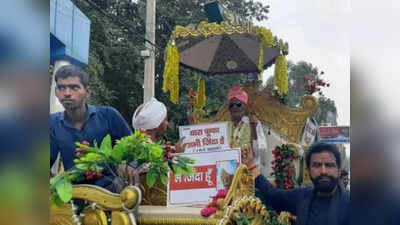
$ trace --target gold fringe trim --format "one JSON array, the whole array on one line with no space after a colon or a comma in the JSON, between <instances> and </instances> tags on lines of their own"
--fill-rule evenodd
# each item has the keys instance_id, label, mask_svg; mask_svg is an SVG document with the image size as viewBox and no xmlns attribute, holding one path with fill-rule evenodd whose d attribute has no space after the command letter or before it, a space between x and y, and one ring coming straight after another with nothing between
<instances>
[{"instance_id":1,"label":"gold fringe trim","mask_svg":"<svg viewBox=\"0 0 400 225\"><path fill-rule=\"evenodd\" d=\"M168 216L161 218L149 217L145 217L139 216L138 220L140 225L216 225L219 221L218 219L208 218L182 218L166 217Z\"/></svg>"}]
</instances>

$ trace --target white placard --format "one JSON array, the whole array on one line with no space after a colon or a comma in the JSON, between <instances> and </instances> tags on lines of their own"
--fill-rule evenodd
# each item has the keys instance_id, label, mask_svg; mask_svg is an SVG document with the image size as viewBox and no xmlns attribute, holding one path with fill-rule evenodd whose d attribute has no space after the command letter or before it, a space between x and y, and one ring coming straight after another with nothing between
<instances>
[{"instance_id":1,"label":"white placard","mask_svg":"<svg viewBox=\"0 0 400 225\"><path fill-rule=\"evenodd\" d=\"M182 143L186 144L185 153L215 151L229 148L229 139L228 122L218 122L216 123L211 123L194 125L184 126L179 126L179 132L180 138L185 137Z\"/></svg>"},{"instance_id":2,"label":"white placard","mask_svg":"<svg viewBox=\"0 0 400 225\"><path fill-rule=\"evenodd\" d=\"M179 155L195 159L197 161L193 166L196 172L188 176L175 175L170 172L167 193L167 206L170 207L184 206L205 205L209 203L211 199L211 196L215 196L218 190L224 187L221 177L222 170L233 176L236 169L240 163L240 149L228 149L228 150L194 153L181 153Z\"/></svg>"}]
</instances>

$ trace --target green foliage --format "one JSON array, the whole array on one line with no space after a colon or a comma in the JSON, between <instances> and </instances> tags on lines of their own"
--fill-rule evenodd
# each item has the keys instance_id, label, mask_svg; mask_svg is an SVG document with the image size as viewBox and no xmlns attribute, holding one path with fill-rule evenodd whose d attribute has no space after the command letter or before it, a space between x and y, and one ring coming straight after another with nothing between
<instances>
[{"instance_id":1,"label":"green foliage","mask_svg":"<svg viewBox=\"0 0 400 225\"><path fill-rule=\"evenodd\" d=\"M322 124L326 122L328 122L327 119L328 112L332 112L333 113L337 116L337 109L334 100L330 99L326 97L320 97L318 100L319 106L318 110L315 116L316 121L321 125ZM336 119L333 124L331 125L336 125Z\"/></svg>"},{"instance_id":2,"label":"green foliage","mask_svg":"<svg viewBox=\"0 0 400 225\"><path fill-rule=\"evenodd\" d=\"M103 166L108 169L110 173L116 176L112 168L117 168L120 164L134 161L138 162L138 166L144 163L150 163L150 168L146 175L146 182L149 187L152 187L158 179L164 184L168 184L168 175L170 167L175 174L180 174L187 175L194 172L194 168L190 165L196 162L193 159L177 156L173 159L167 161L163 160L163 154L164 144L160 142L157 143L151 142L148 136L138 131L132 135L125 137L117 141L114 147L112 147L110 135L107 135L103 140L99 148L96 142L93 146L87 146L78 142L77 141L76 146L83 150L83 153L78 154L78 158L74 160L76 168L53 177L50 181L51 200L53 205L59 205L68 202L72 196L72 183L83 180L85 176L88 177L87 173L95 172L99 173L103 170Z\"/></svg>"},{"instance_id":3,"label":"green foliage","mask_svg":"<svg viewBox=\"0 0 400 225\"><path fill-rule=\"evenodd\" d=\"M131 118L134 111L143 101L144 60L140 55L140 51L144 49L146 1L142 0L135 1L127 0L91 0L95 5L90 4L88 0L72 0L91 21L90 47L88 71L92 78L92 94L89 101L93 104L114 106L130 124ZM185 106L185 97L183 93L187 93L190 88L196 89L197 77L196 73L181 67L180 74L180 86L181 98L179 104L172 104L169 100L169 95L162 93L162 77L164 62L164 51L171 34L176 25L198 24L200 21L207 20L203 7L205 1L182 1L158 0L156 4L156 34L155 97L167 105L169 113L170 127L167 132L167 138L173 142L178 141L178 126L187 124L187 118ZM208 115L213 115L225 101L227 90L235 84L244 83L247 78L243 75L238 75L210 77L206 79L206 87L207 103L205 110ZM268 8L264 3L238 0L230 0L220 2L233 12L251 21L256 20L260 21L267 18Z\"/></svg>"},{"instance_id":4,"label":"green foliage","mask_svg":"<svg viewBox=\"0 0 400 225\"><path fill-rule=\"evenodd\" d=\"M243 213L239 212L236 212L234 215L238 225L250 225L254 219L254 217L246 217Z\"/></svg>"},{"instance_id":5,"label":"green foliage","mask_svg":"<svg viewBox=\"0 0 400 225\"><path fill-rule=\"evenodd\" d=\"M296 63L291 62L293 61L288 61L288 71L289 87L289 91L283 100L284 104L285 104L291 107L299 107L301 103L301 97L308 93L304 88L305 83L303 77L305 75L314 80L319 74L319 68L315 67L310 63L304 61L300 61ZM319 107L317 112L315 116L317 123L321 125L326 119L328 111L330 111L336 114L337 111L334 100L332 100L321 95L318 99ZM274 88L273 77L269 77L266 84L266 88L272 92Z\"/></svg>"}]
</instances>

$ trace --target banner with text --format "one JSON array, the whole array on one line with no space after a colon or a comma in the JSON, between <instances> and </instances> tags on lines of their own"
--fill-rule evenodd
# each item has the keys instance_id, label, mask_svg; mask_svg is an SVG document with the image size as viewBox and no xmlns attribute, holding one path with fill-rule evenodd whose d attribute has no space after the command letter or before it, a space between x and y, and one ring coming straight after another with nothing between
<instances>
[{"instance_id":1,"label":"banner with text","mask_svg":"<svg viewBox=\"0 0 400 225\"><path fill-rule=\"evenodd\" d=\"M314 143L318 129L318 125L312 120L308 118L305 126L304 129L301 141L301 144L304 146L309 146Z\"/></svg>"},{"instance_id":2,"label":"banner with text","mask_svg":"<svg viewBox=\"0 0 400 225\"><path fill-rule=\"evenodd\" d=\"M321 127L319 128L321 140L321 142L334 143L350 143L350 127L348 126L333 126L331 127Z\"/></svg>"},{"instance_id":3,"label":"banner with text","mask_svg":"<svg viewBox=\"0 0 400 225\"><path fill-rule=\"evenodd\" d=\"M228 122L219 122L217 123L211 123L194 125L184 126L179 126L179 132L180 138L185 137L182 143L186 144L185 153L200 152L204 152L220 150L229 148L229 141Z\"/></svg>"},{"instance_id":4,"label":"banner with text","mask_svg":"<svg viewBox=\"0 0 400 225\"><path fill-rule=\"evenodd\" d=\"M182 153L178 155L194 158L196 162L193 166L196 172L187 176L179 175L175 175L170 171L167 198L167 207L198 205L205 205L209 203L211 196L215 196L218 190L228 187L226 181L233 177L233 176L237 167L240 162L240 149L229 149L217 151L196 153Z\"/></svg>"}]
</instances>

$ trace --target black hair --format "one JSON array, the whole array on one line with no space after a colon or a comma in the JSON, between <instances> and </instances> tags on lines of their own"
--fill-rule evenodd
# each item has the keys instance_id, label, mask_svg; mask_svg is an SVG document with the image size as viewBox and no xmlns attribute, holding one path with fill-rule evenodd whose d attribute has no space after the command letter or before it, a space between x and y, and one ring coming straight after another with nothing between
<instances>
[{"instance_id":1,"label":"black hair","mask_svg":"<svg viewBox=\"0 0 400 225\"><path fill-rule=\"evenodd\" d=\"M335 157L338 168L341 168L341 158L340 153L336 145L318 142L314 144L313 144L307 152L306 155L306 162L307 168L310 168L310 163L312 154L314 154L324 152L328 152L332 153Z\"/></svg>"},{"instance_id":2,"label":"black hair","mask_svg":"<svg viewBox=\"0 0 400 225\"><path fill-rule=\"evenodd\" d=\"M65 65L60 68L57 71L55 75L55 80L57 83L58 79L65 79L69 77L79 77L80 79L80 81L85 88L89 86L90 80L89 75L86 71L81 68L77 66L71 65Z\"/></svg>"}]
</instances>

